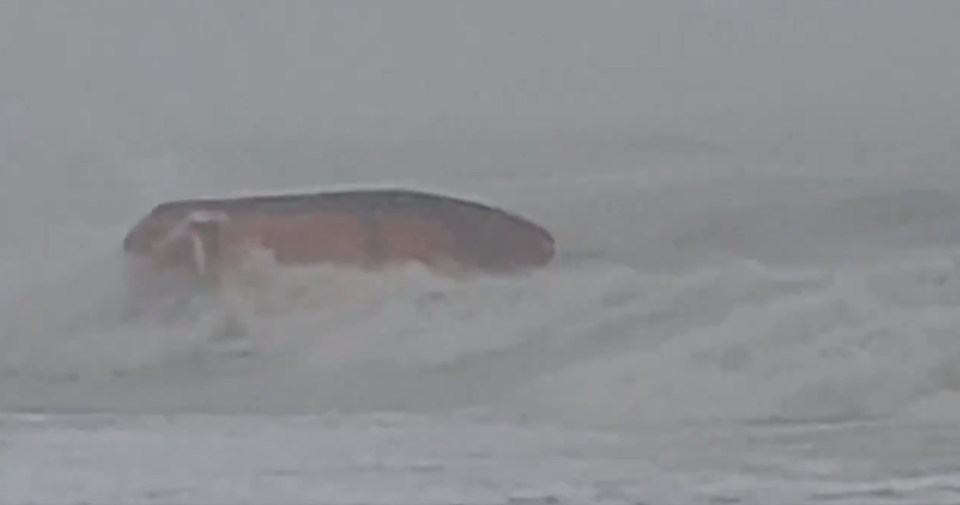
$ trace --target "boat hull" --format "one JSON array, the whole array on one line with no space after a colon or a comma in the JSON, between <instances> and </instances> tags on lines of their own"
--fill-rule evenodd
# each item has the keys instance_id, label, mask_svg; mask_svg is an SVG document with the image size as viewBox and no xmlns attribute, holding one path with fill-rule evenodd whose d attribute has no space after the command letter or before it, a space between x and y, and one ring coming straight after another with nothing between
<instances>
[{"instance_id":1,"label":"boat hull","mask_svg":"<svg viewBox=\"0 0 960 505\"><path fill-rule=\"evenodd\" d=\"M555 242L549 232L537 224L498 208L452 197L409 190L386 190L378 189L287 195L185 200L161 203L132 228L123 241L124 252L161 269L188 269L206 271L208 266L225 264L238 258L251 247L268 251L277 265L334 265L370 269L417 263L439 269L491 273L509 273L546 266L554 257Z\"/></svg>"}]
</instances>

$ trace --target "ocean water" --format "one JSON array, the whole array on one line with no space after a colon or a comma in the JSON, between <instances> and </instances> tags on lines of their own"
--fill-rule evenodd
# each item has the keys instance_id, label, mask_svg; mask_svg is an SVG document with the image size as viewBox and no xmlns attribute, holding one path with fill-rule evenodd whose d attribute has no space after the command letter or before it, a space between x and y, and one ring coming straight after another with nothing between
<instances>
[{"instance_id":1,"label":"ocean water","mask_svg":"<svg viewBox=\"0 0 960 505\"><path fill-rule=\"evenodd\" d=\"M415 504L956 503L960 493L960 390L960 182L951 174L854 170L815 166L767 167L706 156L592 172L498 173L430 171L321 177L296 169L271 179L260 172L229 171L173 157L118 159L72 177L78 186L64 197L40 199L48 184L36 176L2 190L6 216L0 270L3 277L0 347L0 503L234 503ZM180 196L330 183L383 184L385 180L414 187L455 192L498 203L544 224L557 236L559 260L547 269L512 278L446 278L413 266L383 275L326 268L282 272L265 261L236 276L221 296L174 296L138 306L125 289L119 241L128 227L159 200Z\"/></svg>"}]
</instances>

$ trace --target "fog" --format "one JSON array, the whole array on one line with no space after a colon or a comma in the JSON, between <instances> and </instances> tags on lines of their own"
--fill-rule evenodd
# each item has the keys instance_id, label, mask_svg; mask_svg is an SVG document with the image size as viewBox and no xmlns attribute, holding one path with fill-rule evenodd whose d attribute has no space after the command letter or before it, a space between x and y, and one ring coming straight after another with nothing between
<instances>
[{"instance_id":1,"label":"fog","mask_svg":"<svg viewBox=\"0 0 960 505\"><path fill-rule=\"evenodd\" d=\"M957 503L956 421L960 419L960 99L960 2L936 1L385 1L0 1L0 369L0 454L17 465L0 466L0 502L108 503L261 501L265 502L404 503L860 503L882 497L892 503ZM529 275L474 278L441 276L414 265L391 272L325 268L278 268L266 257L231 272L217 293L136 296L166 283L129 283L121 246L124 233L154 205L173 198L332 185L400 184L493 202L543 225L557 240L556 262ZM917 429L916 421L945 422L943 433Z\"/></svg>"},{"instance_id":2,"label":"fog","mask_svg":"<svg viewBox=\"0 0 960 505\"><path fill-rule=\"evenodd\" d=\"M82 151L100 153L223 155L252 146L301 153L328 145L575 134L640 138L667 135L730 147L813 153L872 150L925 153L927 161L950 155L958 144L960 69L952 60L960 45L955 25L960 9L956 2L557 2L213 2L172 1L72 2L12 1L0 4L0 127L7 152Z\"/></svg>"}]
</instances>

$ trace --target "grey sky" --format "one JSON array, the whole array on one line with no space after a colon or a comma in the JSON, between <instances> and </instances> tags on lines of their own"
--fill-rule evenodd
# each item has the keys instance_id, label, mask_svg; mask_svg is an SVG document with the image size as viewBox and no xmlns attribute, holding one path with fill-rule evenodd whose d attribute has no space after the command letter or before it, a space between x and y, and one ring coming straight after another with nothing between
<instances>
[{"instance_id":1,"label":"grey sky","mask_svg":"<svg viewBox=\"0 0 960 505\"><path fill-rule=\"evenodd\" d=\"M387 1L379 2L107 1L72 2L23 0L0 2L0 131L9 139L28 139L37 134L66 142L118 144L196 138L227 142L264 136L276 138L409 137L488 131L621 128L689 135L714 141L829 140L955 141L960 123L960 66L955 62L960 46L960 1L658 2L632 1Z\"/></svg>"}]
</instances>

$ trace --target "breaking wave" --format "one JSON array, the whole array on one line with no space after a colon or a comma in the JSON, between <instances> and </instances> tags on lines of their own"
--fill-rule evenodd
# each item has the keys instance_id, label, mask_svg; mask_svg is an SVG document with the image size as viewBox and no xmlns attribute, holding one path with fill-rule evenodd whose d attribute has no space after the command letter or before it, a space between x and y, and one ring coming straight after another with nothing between
<instances>
[{"instance_id":1,"label":"breaking wave","mask_svg":"<svg viewBox=\"0 0 960 505\"><path fill-rule=\"evenodd\" d=\"M757 188L761 182L698 182L652 190L597 178L591 188L553 193L554 201L533 201L534 188L502 194L555 229L568 257L549 269L517 277L449 279L415 267L379 274L330 269L276 270L267 262L240 274L221 295L171 296L133 312L115 243L122 228L73 228L72 242L87 229L85 252L37 285L7 289L2 326L0 408L8 410L290 413L399 411L489 416L613 428L654 420L721 419L740 421L838 421L901 417L940 418L960 415L960 259L950 247L956 208L952 194L862 186L782 182L781 199ZM5 272L25 279L12 260Z\"/></svg>"}]
</instances>

